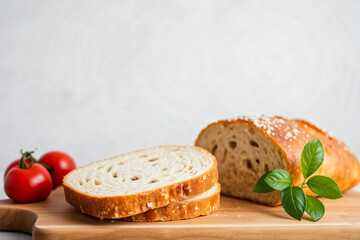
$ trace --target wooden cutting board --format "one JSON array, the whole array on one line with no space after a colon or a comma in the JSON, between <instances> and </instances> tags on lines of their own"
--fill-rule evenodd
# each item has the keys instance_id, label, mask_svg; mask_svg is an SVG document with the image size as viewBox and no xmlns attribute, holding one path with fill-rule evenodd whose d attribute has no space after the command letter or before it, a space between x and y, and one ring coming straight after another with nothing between
<instances>
[{"instance_id":1,"label":"wooden cutting board","mask_svg":"<svg viewBox=\"0 0 360 240\"><path fill-rule=\"evenodd\" d=\"M325 205L326 213L322 220L316 223L311 221L307 216L301 221L294 220L286 215L281 206L275 207L268 207L224 196L221 197L221 208L214 214L189 220L149 223L131 223L118 220L101 220L83 214L65 202L62 188L57 188L46 201L27 204L15 204L9 200L0 200L0 230L6 230L27 232L32 234L34 239L139 239L266 239L360 239L360 193L354 191L345 193L343 198L338 200L321 199Z\"/></svg>"}]
</instances>

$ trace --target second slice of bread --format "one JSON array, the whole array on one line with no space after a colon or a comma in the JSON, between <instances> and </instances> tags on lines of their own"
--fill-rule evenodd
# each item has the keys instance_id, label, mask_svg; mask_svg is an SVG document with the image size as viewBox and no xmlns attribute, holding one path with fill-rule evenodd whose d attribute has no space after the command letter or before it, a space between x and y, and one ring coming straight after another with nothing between
<instances>
[{"instance_id":1,"label":"second slice of bread","mask_svg":"<svg viewBox=\"0 0 360 240\"><path fill-rule=\"evenodd\" d=\"M197 147L187 146L175 146L165 146L155 147L126 154L93 163L75 170L66 175L63 182L66 201L83 212L101 219L106 218L121 218L145 212L151 209L159 208L181 200L196 196L209 190L217 183L218 177L216 160L214 156L205 150Z\"/></svg>"},{"instance_id":2,"label":"second slice of bread","mask_svg":"<svg viewBox=\"0 0 360 240\"><path fill-rule=\"evenodd\" d=\"M193 218L210 214L214 212L219 209L220 203L220 184L218 183L209 190L203 193L193 197L173 203L169 205L160 208L149 210L147 212L124 218L125 221L147 222L160 221L166 221L181 220L186 219Z\"/></svg>"}]
</instances>

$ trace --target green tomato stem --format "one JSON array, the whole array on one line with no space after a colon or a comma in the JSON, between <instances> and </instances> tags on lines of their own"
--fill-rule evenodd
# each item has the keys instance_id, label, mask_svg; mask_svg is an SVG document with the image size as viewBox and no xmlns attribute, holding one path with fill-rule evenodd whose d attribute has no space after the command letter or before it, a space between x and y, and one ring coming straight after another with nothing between
<instances>
[{"instance_id":1,"label":"green tomato stem","mask_svg":"<svg viewBox=\"0 0 360 240\"><path fill-rule=\"evenodd\" d=\"M52 174L52 173L54 169L50 166L46 165L42 163L40 163L41 165L47 169L50 174Z\"/></svg>"},{"instance_id":2,"label":"green tomato stem","mask_svg":"<svg viewBox=\"0 0 360 240\"><path fill-rule=\"evenodd\" d=\"M34 153L34 151L25 152L23 153L21 149L20 152L22 155L22 156L19 163L19 167L23 169L26 169L31 167L33 165L31 164L37 161L32 157L32 153ZM29 159L30 161L30 162L28 165L25 160L25 159Z\"/></svg>"},{"instance_id":3,"label":"green tomato stem","mask_svg":"<svg viewBox=\"0 0 360 240\"><path fill-rule=\"evenodd\" d=\"M38 162L32 155L35 151L22 152L22 150L20 150L20 152L22 155L21 159L20 160L19 167L25 169L30 168L33 163L38 163ZM48 170L50 174L55 170L52 167L42 163L39 163ZM28 165L25 161L25 159L31 160L30 161L30 163Z\"/></svg>"}]
</instances>

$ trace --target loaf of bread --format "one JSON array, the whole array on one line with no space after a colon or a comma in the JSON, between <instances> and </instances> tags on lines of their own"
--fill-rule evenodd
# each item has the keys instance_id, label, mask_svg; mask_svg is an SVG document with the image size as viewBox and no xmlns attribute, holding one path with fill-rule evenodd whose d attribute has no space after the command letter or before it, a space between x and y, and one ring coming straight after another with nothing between
<instances>
[{"instance_id":1,"label":"loaf of bread","mask_svg":"<svg viewBox=\"0 0 360 240\"><path fill-rule=\"evenodd\" d=\"M151 209L159 208L187 198L195 196L205 192L212 188L217 183L218 177L216 158L204 149L196 147L188 146L160 146L134 152L96 162L74 170L65 176L63 183L66 201L83 212L101 219L106 218L121 218L145 212Z\"/></svg>"},{"instance_id":2,"label":"loaf of bread","mask_svg":"<svg viewBox=\"0 0 360 240\"><path fill-rule=\"evenodd\" d=\"M149 210L143 213L128 217L123 220L127 221L147 222L158 221L165 221L180 220L187 219L210 214L214 212L219 208L220 204L220 184L218 183L209 190L199 195L177 202L171 204L160 208Z\"/></svg>"},{"instance_id":3,"label":"loaf of bread","mask_svg":"<svg viewBox=\"0 0 360 240\"><path fill-rule=\"evenodd\" d=\"M334 138L307 121L301 120L292 120L276 116L274 117L258 116L260 117L241 117L237 119L219 121L211 124L201 131L195 143L195 145L208 150L217 158L219 175L219 181L221 185L222 193L232 196L257 202L263 204L274 206L280 204L280 191L275 191L267 194L253 192L254 187L259 178L265 173L274 169L284 169L290 172L293 178L295 186L303 182L303 177L301 167L301 153L303 148L307 142L313 139L319 139L324 147L325 157L322 165L313 175L323 175L331 178L336 181L342 191L352 188L360 181L360 164L354 155L345 144ZM315 195L309 189L305 189L305 194Z\"/></svg>"}]
</instances>

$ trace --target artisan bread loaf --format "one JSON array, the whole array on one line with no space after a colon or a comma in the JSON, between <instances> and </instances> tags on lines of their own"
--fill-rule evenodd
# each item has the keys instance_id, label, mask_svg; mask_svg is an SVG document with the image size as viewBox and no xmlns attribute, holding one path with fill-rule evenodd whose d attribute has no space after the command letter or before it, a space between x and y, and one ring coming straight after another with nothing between
<instances>
[{"instance_id":1,"label":"artisan bread loaf","mask_svg":"<svg viewBox=\"0 0 360 240\"><path fill-rule=\"evenodd\" d=\"M342 191L349 189L356 185L360 179L360 166L358 161L352 152L348 149L346 145L318 128L309 122L302 120L291 120L280 117L271 117L261 116L259 117L241 117L237 119L219 121L211 124L201 131L196 141L195 145L208 150L216 157L218 162L219 180L222 187L222 193L232 196L249 200L268 205L276 205L280 204L280 191L275 191L267 194L253 192L254 187L259 178L268 171L279 168L284 169L290 172L293 178L295 186L303 182L303 178L301 167L301 153L304 146L307 142L313 139L319 139L324 147L325 157L322 165L313 175L324 175L331 178L336 181ZM309 189L305 189L305 194L313 194Z\"/></svg>"},{"instance_id":2,"label":"artisan bread loaf","mask_svg":"<svg viewBox=\"0 0 360 240\"><path fill-rule=\"evenodd\" d=\"M214 186L217 181L218 176L216 159L207 151L197 147L187 146L160 146L134 152L107 159L93 163L81 168L76 169L66 175L63 182L66 201L83 212L101 219L106 218L121 218L141 213L151 209L162 207L170 204L205 192Z\"/></svg>"},{"instance_id":3,"label":"artisan bread loaf","mask_svg":"<svg viewBox=\"0 0 360 240\"><path fill-rule=\"evenodd\" d=\"M140 222L159 221L166 221L187 219L210 214L214 212L219 208L220 204L220 184L218 183L207 191L203 193L187 199L179 201L163 207L146 211L146 212L125 218L124 221L136 221Z\"/></svg>"}]
</instances>

